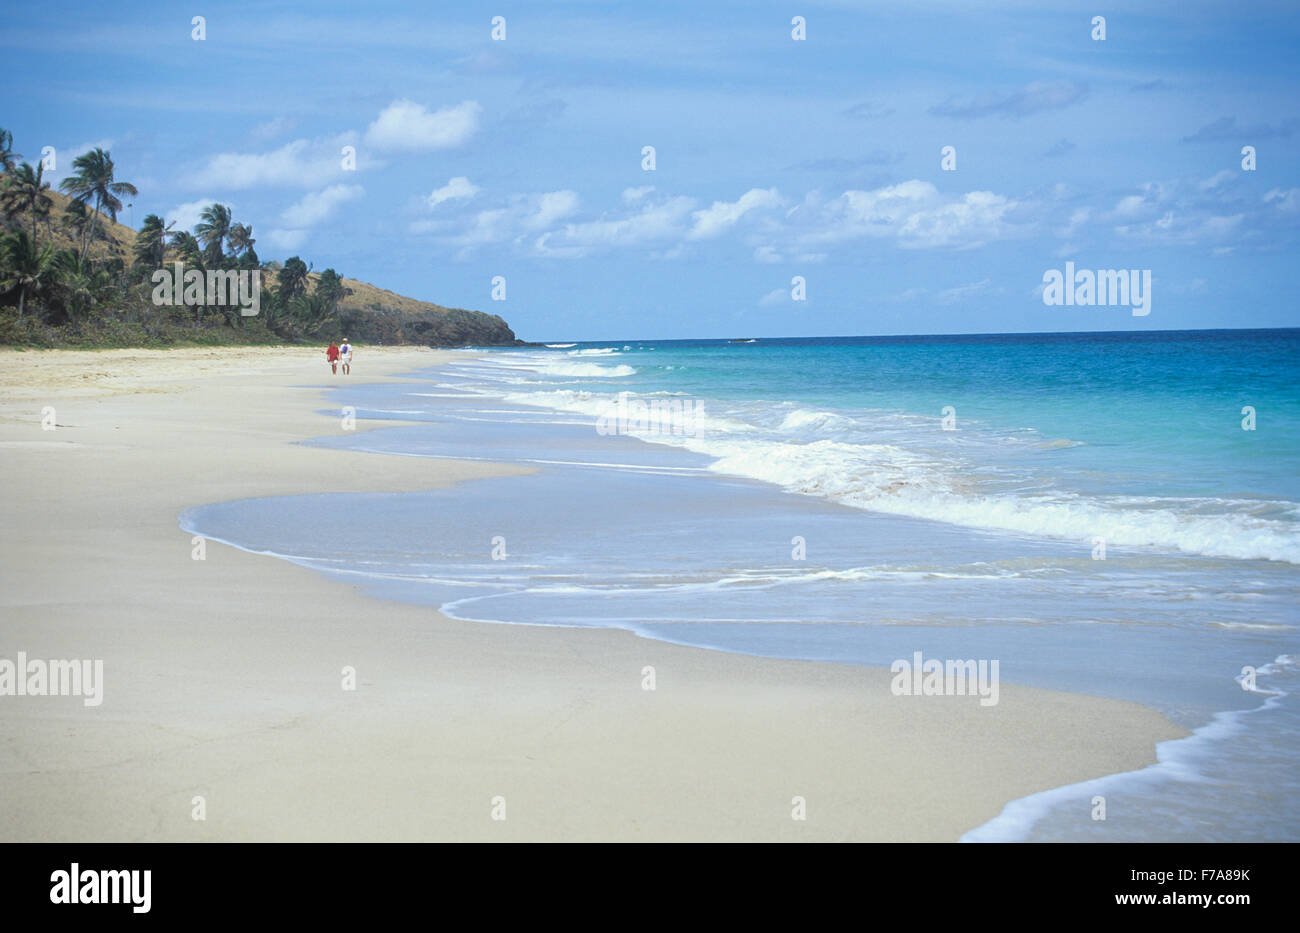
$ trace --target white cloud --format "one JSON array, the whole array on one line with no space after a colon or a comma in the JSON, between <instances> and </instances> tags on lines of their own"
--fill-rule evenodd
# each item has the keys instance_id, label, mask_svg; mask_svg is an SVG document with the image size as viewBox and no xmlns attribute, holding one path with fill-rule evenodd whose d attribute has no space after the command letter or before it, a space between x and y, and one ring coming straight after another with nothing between
<instances>
[{"instance_id":1,"label":"white cloud","mask_svg":"<svg viewBox=\"0 0 1300 933\"><path fill-rule=\"evenodd\" d=\"M462 247L470 247L506 241L512 237L512 231L509 223L510 211L502 208L477 212L468 227L460 233L448 237L448 241Z\"/></svg>"},{"instance_id":2,"label":"white cloud","mask_svg":"<svg viewBox=\"0 0 1300 933\"><path fill-rule=\"evenodd\" d=\"M804 232L801 239L809 243L834 243L866 236L881 237L897 236L900 223L925 205L940 203L938 190L931 183L913 180L868 191L849 190L823 205L815 191L804 200L801 221Z\"/></svg>"},{"instance_id":3,"label":"white cloud","mask_svg":"<svg viewBox=\"0 0 1300 933\"><path fill-rule=\"evenodd\" d=\"M239 190L248 188L284 186L306 188L315 187L337 178L345 173L342 167L342 147L355 139L350 133L327 140L298 139L267 153L220 153L210 158L205 165L189 173L186 182L197 186Z\"/></svg>"},{"instance_id":4,"label":"white cloud","mask_svg":"<svg viewBox=\"0 0 1300 933\"><path fill-rule=\"evenodd\" d=\"M988 191L974 191L964 195L960 201L912 214L901 227L899 234L901 245L916 248L928 248L954 246L968 248L980 245L987 240L999 238L1010 230L1004 219L1016 202Z\"/></svg>"},{"instance_id":5,"label":"white cloud","mask_svg":"<svg viewBox=\"0 0 1300 933\"><path fill-rule=\"evenodd\" d=\"M537 200L534 211L524 218L523 225L526 229L533 230L545 229L554 223L576 213L579 205L579 199L576 193L569 189L544 194Z\"/></svg>"},{"instance_id":6,"label":"white cloud","mask_svg":"<svg viewBox=\"0 0 1300 933\"><path fill-rule=\"evenodd\" d=\"M1300 188L1292 188L1284 190L1280 188L1273 188L1266 193L1263 199L1265 203L1274 204L1278 210L1290 213L1300 212Z\"/></svg>"},{"instance_id":7,"label":"white cloud","mask_svg":"<svg viewBox=\"0 0 1300 933\"><path fill-rule=\"evenodd\" d=\"M1239 173L1227 169L1220 171L1211 177L1199 183L1198 188L1203 191L1208 191L1217 188L1226 182L1237 177Z\"/></svg>"},{"instance_id":8,"label":"white cloud","mask_svg":"<svg viewBox=\"0 0 1300 933\"><path fill-rule=\"evenodd\" d=\"M1292 189L1294 194L1275 188L1252 204L1244 199L1236 171L1225 169L1207 179L1184 178L1160 182L1147 182L1139 186L1142 193L1123 197L1109 217L1115 221L1114 234L1129 241L1155 245L1174 245L1186 247L1216 247L1229 240L1262 245L1267 242L1264 237L1274 237L1294 219L1266 207L1272 203L1282 210L1299 210L1300 189ZM1215 256L1228 252L1215 249Z\"/></svg>"},{"instance_id":9,"label":"white cloud","mask_svg":"<svg viewBox=\"0 0 1300 933\"><path fill-rule=\"evenodd\" d=\"M592 252L614 248L637 247L682 239L686 232L686 217L695 206L695 201L689 197L678 196L655 202L646 202L637 212L620 217L606 217L599 220L567 224L560 230L545 234L536 241L536 249L545 255L575 258L587 255Z\"/></svg>"},{"instance_id":10,"label":"white cloud","mask_svg":"<svg viewBox=\"0 0 1300 933\"><path fill-rule=\"evenodd\" d=\"M758 305L768 307L784 303L791 300L790 292L784 288L777 288L762 296L759 300Z\"/></svg>"},{"instance_id":11,"label":"white cloud","mask_svg":"<svg viewBox=\"0 0 1300 933\"><path fill-rule=\"evenodd\" d=\"M569 190L511 197L474 213L416 220L406 228L465 251L488 245L508 245L546 257L579 258L616 250L644 249L646 258L670 259L685 255L707 241L725 241L729 248L743 247L757 264L828 262L838 251L866 238L890 241L903 249L970 249L994 241L1050 230L1049 223L1067 209L1057 201L1020 200L990 191L943 193L931 182L914 179L870 190L849 190L829 199L815 189L794 206L775 189L751 189L733 201L714 201L704 208L691 197L663 195L650 186L624 188L615 207L595 216L580 217L580 196ZM1168 198L1171 186L1148 182L1133 199L1155 233L1172 233L1164 228L1178 223L1177 205ZM1112 215L1103 207L1073 207L1067 224L1053 232L1069 243L1080 228ZM428 204L441 204L480 193L466 178L455 178L426 198ZM745 237L727 238L744 226L750 231ZM960 293L954 292L941 300L957 300ZM1205 225L1201 232L1214 232L1214 225ZM1136 236L1138 227L1120 231ZM1159 214L1146 210L1160 205Z\"/></svg>"},{"instance_id":12,"label":"white cloud","mask_svg":"<svg viewBox=\"0 0 1300 933\"><path fill-rule=\"evenodd\" d=\"M58 151L57 156L58 165L63 169L65 158L67 163L64 171L70 174L72 162L76 157L89 152L97 148L110 151L114 143L112 138L102 138L97 140L82 143L77 145L71 146L64 150Z\"/></svg>"},{"instance_id":13,"label":"white cloud","mask_svg":"<svg viewBox=\"0 0 1300 933\"><path fill-rule=\"evenodd\" d=\"M96 148L101 148L107 151L111 150L114 140L107 138L101 139L65 147L55 147L55 158L56 166L54 170L45 172L45 176L47 180L57 176L65 176L73 174L73 162L77 156L87 153ZM27 158L34 166L43 156L38 152Z\"/></svg>"},{"instance_id":14,"label":"white cloud","mask_svg":"<svg viewBox=\"0 0 1300 933\"><path fill-rule=\"evenodd\" d=\"M1212 237L1223 237L1235 232L1245 218L1244 213L1228 216L1213 216L1205 219L1202 223L1202 230L1205 235Z\"/></svg>"},{"instance_id":15,"label":"white cloud","mask_svg":"<svg viewBox=\"0 0 1300 933\"><path fill-rule=\"evenodd\" d=\"M777 190L773 189L751 189L734 202L715 201L709 208L694 212L694 225L688 235L690 239L700 239L711 238L721 235L731 228L748 212L761 209L780 206L781 200Z\"/></svg>"},{"instance_id":16,"label":"white cloud","mask_svg":"<svg viewBox=\"0 0 1300 933\"><path fill-rule=\"evenodd\" d=\"M825 247L867 238L892 239L903 248L973 248L991 240L1020 235L1030 229L1027 221L1012 223L1012 212L1026 213L1027 204L987 191L973 191L957 197L941 194L933 184L915 179L871 190L850 190L825 202L817 191L810 192L799 206L786 214L787 225L778 232L790 239L790 252L825 258Z\"/></svg>"},{"instance_id":17,"label":"white cloud","mask_svg":"<svg viewBox=\"0 0 1300 933\"><path fill-rule=\"evenodd\" d=\"M1130 195L1123 198L1118 202L1114 210L1115 215L1119 217L1134 217L1157 210L1172 199L1178 186L1177 183L1155 182L1145 182L1140 187L1142 193L1138 195Z\"/></svg>"},{"instance_id":18,"label":"white cloud","mask_svg":"<svg viewBox=\"0 0 1300 933\"><path fill-rule=\"evenodd\" d=\"M427 199L427 203L430 208L434 208L446 201L455 200L464 200L472 198L481 190L469 181L467 177L459 176L450 179L446 185L431 192Z\"/></svg>"},{"instance_id":19,"label":"white cloud","mask_svg":"<svg viewBox=\"0 0 1300 933\"><path fill-rule=\"evenodd\" d=\"M175 222L174 231L178 232L182 230L192 232L194 227L199 223L202 210L216 202L215 198L207 197L178 205L164 214L164 222L169 223Z\"/></svg>"},{"instance_id":20,"label":"white cloud","mask_svg":"<svg viewBox=\"0 0 1300 933\"><path fill-rule=\"evenodd\" d=\"M379 150L404 151L432 151L461 145L477 131L482 107L475 101L470 100L431 112L422 105L410 100L402 99L389 104L368 127L365 134L365 143Z\"/></svg>"},{"instance_id":21,"label":"white cloud","mask_svg":"<svg viewBox=\"0 0 1300 933\"><path fill-rule=\"evenodd\" d=\"M1063 239L1070 237L1091 218L1092 210L1090 207L1083 207L1075 210L1071 213L1068 224L1056 234Z\"/></svg>"},{"instance_id":22,"label":"white cloud","mask_svg":"<svg viewBox=\"0 0 1300 933\"><path fill-rule=\"evenodd\" d=\"M1242 213L1225 216L1204 214L1196 215L1179 214L1169 211L1160 218L1153 221L1117 226L1114 231L1119 235L1134 241L1156 244L1195 246L1209 241L1222 240L1236 236L1247 216Z\"/></svg>"},{"instance_id":23,"label":"white cloud","mask_svg":"<svg viewBox=\"0 0 1300 933\"><path fill-rule=\"evenodd\" d=\"M646 186L623 190L623 202L633 209L626 213L608 213L596 220L577 222L539 236L533 246L543 255L576 258L595 252L618 248L667 247L666 251L655 253L661 259L673 259L684 254L684 240L713 239L732 229L746 214L766 208L779 207L781 200L775 189L753 188L735 201L715 201L710 207L696 211L694 199L676 195L671 198L654 198L654 187ZM755 256L761 261L780 261L774 248L760 246Z\"/></svg>"},{"instance_id":24,"label":"white cloud","mask_svg":"<svg viewBox=\"0 0 1300 933\"><path fill-rule=\"evenodd\" d=\"M281 216L282 222L291 228L299 229L313 227L332 215L339 205L364 196L364 189L359 185L350 185L336 184L328 187L320 191L308 194L285 210Z\"/></svg>"},{"instance_id":25,"label":"white cloud","mask_svg":"<svg viewBox=\"0 0 1300 933\"><path fill-rule=\"evenodd\" d=\"M655 190L655 186L628 187L622 193L622 199L624 203L631 204L638 203Z\"/></svg>"},{"instance_id":26,"label":"white cloud","mask_svg":"<svg viewBox=\"0 0 1300 933\"><path fill-rule=\"evenodd\" d=\"M1013 212L1027 214L1034 205L987 191L974 191L957 196L941 194L933 184L915 179L869 191L851 190L827 201L816 189L791 208L776 189L751 189L734 201L715 201L702 209L692 197L659 195L649 186L625 189L621 194L622 205L594 218L576 220L580 205L578 195L569 190L531 195L520 195L461 219L421 220L407 227L412 233L428 233L463 251L490 244L511 244L547 257L578 258L611 250L648 248L647 258L672 259L686 254L692 244L721 238L748 223L754 232L741 241L756 263L770 264L788 261L815 263L830 259L829 247L867 237L890 239L903 248L972 248L991 240L1020 235L1033 228L1028 218L1013 222ZM451 181L430 200L438 200L456 190L467 191L472 186L464 179ZM1078 209L1070 219L1073 227L1092 217L1089 209Z\"/></svg>"},{"instance_id":27,"label":"white cloud","mask_svg":"<svg viewBox=\"0 0 1300 933\"><path fill-rule=\"evenodd\" d=\"M1130 195L1122 199L1116 206L1115 213L1121 216L1134 216L1141 212L1145 204L1144 198L1139 195Z\"/></svg>"},{"instance_id":28,"label":"white cloud","mask_svg":"<svg viewBox=\"0 0 1300 933\"><path fill-rule=\"evenodd\" d=\"M456 228L443 225L443 241L459 247L463 250L490 244L512 242L520 243L528 235L544 230L576 212L579 205L578 194L568 189L548 193L513 196L506 205L478 211L458 232L450 232ZM413 232L435 232L440 228L432 223L417 222L408 228Z\"/></svg>"}]
</instances>

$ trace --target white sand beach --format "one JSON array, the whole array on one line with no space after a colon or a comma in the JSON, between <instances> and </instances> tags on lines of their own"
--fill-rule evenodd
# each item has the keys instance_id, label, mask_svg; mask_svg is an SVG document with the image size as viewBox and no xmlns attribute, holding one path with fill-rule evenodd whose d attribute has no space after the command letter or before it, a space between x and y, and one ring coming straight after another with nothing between
<instances>
[{"instance_id":1,"label":"white sand beach","mask_svg":"<svg viewBox=\"0 0 1300 933\"><path fill-rule=\"evenodd\" d=\"M292 441L343 432L339 419L318 414L330 376L318 347L0 352L0 443L6 475L0 626L0 657L104 659L103 703L89 708L76 697L0 696L0 838L7 841L266 840L950 840L997 815L1008 801L1038 791L1154 762L1154 743L1185 734L1154 711L1129 703L1002 684L1000 704L984 708L972 698L894 697L886 670L754 658L658 643L621 631L461 623L430 610L380 601L282 560L208 542L201 562L176 518L185 508L223 500L302 493L414 490L491 480L517 468L294 446ZM445 351L359 347L352 380L381 380L450 357ZM341 689L343 667L357 670L357 690ZM641 689L645 666L655 667L657 690ZM53 406L57 429L42 430L44 407ZM806 820L791 819L796 796L806 801ZM495 797L504 797L506 820L491 818ZM204 797L205 820L193 820L194 797Z\"/></svg>"}]
</instances>

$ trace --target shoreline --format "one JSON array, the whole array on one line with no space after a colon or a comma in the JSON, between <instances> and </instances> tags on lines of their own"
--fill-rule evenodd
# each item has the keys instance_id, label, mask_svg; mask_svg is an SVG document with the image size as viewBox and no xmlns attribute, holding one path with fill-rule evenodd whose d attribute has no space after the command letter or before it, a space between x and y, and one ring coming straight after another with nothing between
<instances>
[{"instance_id":1,"label":"shoreline","mask_svg":"<svg viewBox=\"0 0 1300 933\"><path fill-rule=\"evenodd\" d=\"M328 376L317 348L151 351L33 351L0 353L0 438L15 486L5 558L9 572L0 655L105 659L104 705L88 710L72 698L0 697L0 741L6 749L0 834L5 840L466 839L812 839L953 840L996 817L1011 800L1152 764L1156 742L1187 735L1154 711L1134 703L1007 685L992 710L952 701L916 705L888 694L888 670L741 655L654 641L619 630L463 623L428 609L379 600L297 565L210 542L198 562L176 520L183 509L233 499L305 493L411 491L531 472L497 463L434 460L305 447L290 442L342 432L337 418L318 414ZM456 351L361 347L351 381L398 382L395 374L453 358ZM56 408L59 430L41 432L41 409ZM791 820L792 798L806 799L807 821ZM507 820L490 818L495 796L507 798ZM339 686L344 666L357 670L356 691ZM640 688L644 667L656 667L657 690ZM190 819L194 796L205 797L206 820ZM357 430L402 424L367 420Z\"/></svg>"}]
</instances>

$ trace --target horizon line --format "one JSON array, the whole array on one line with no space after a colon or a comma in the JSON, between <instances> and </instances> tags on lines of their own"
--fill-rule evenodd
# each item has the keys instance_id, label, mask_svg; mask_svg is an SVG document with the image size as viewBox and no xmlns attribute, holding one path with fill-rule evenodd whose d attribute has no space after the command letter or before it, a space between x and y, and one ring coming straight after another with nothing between
<instances>
[{"instance_id":1,"label":"horizon line","mask_svg":"<svg viewBox=\"0 0 1300 933\"><path fill-rule=\"evenodd\" d=\"M607 338L603 339L554 338L525 340L524 343L610 343L635 341L650 342L716 340L731 341L770 340L890 338L954 336L959 337L1037 336L1084 336L1195 333L1300 330L1300 325L1268 327L1236 327L1091 331L1053 331L936 333L886 334L850 334L716 337Z\"/></svg>"}]
</instances>

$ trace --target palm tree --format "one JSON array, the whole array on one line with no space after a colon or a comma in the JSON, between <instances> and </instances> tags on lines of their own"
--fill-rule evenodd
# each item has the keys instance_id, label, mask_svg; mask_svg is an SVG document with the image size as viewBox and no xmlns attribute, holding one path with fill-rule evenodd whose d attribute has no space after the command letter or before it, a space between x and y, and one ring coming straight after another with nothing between
<instances>
[{"instance_id":1,"label":"palm tree","mask_svg":"<svg viewBox=\"0 0 1300 933\"><path fill-rule=\"evenodd\" d=\"M6 235L0 241L0 265L3 269L3 279L0 283L0 290L7 291L17 287L19 291L18 320L22 320L26 296L39 292L48 284L54 272L53 263L55 252L53 245L48 242L42 249L37 249L34 238L29 238L26 231L17 231Z\"/></svg>"},{"instance_id":2,"label":"palm tree","mask_svg":"<svg viewBox=\"0 0 1300 933\"><path fill-rule=\"evenodd\" d=\"M341 300L353 291L344 286L342 277L337 274L332 268L327 268L319 276L312 294L319 297L325 302L330 315L334 314Z\"/></svg>"},{"instance_id":3,"label":"palm tree","mask_svg":"<svg viewBox=\"0 0 1300 933\"><path fill-rule=\"evenodd\" d=\"M69 235L75 238L79 242L90 234L91 222L91 217L83 204L74 200L69 202L65 207L60 219L61 225ZM97 230L94 235L94 239L106 239L106 235L103 230Z\"/></svg>"},{"instance_id":4,"label":"palm tree","mask_svg":"<svg viewBox=\"0 0 1300 933\"><path fill-rule=\"evenodd\" d=\"M173 235L173 241L172 245L179 259L189 265L195 266L201 270L205 269L202 252L199 244L193 235L186 231L179 231Z\"/></svg>"},{"instance_id":5,"label":"palm tree","mask_svg":"<svg viewBox=\"0 0 1300 933\"><path fill-rule=\"evenodd\" d=\"M289 307L294 298L305 294L309 268L299 257L295 256L285 261L283 268L278 273L278 281L281 303L285 308Z\"/></svg>"},{"instance_id":6,"label":"palm tree","mask_svg":"<svg viewBox=\"0 0 1300 933\"><path fill-rule=\"evenodd\" d=\"M137 234L134 246L135 255L137 262L151 269L157 269L162 266L165 258L168 238L172 236L170 231L175 221L165 224L162 218L154 214L148 214L145 219L141 229Z\"/></svg>"},{"instance_id":7,"label":"palm tree","mask_svg":"<svg viewBox=\"0 0 1300 933\"><path fill-rule=\"evenodd\" d=\"M55 275L53 289L69 318L75 320L109 290L112 284L112 278L108 271L96 267L71 249L63 249L54 254L52 265Z\"/></svg>"},{"instance_id":8,"label":"palm tree","mask_svg":"<svg viewBox=\"0 0 1300 933\"><path fill-rule=\"evenodd\" d=\"M315 329L329 319L331 312L328 301L318 293L300 294L291 301L288 307L291 314L299 323Z\"/></svg>"},{"instance_id":9,"label":"palm tree","mask_svg":"<svg viewBox=\"0 0 1300 933\"><path fill-rule=\"evenodd\" d=\"M251 248L256 241L252 235L252 228L242 223L236 223L231 226L227 239L232 255L241 255Z\"/></svg>"},{"instance_id":10,"label":"palm tree","mask_svg":"<svg viewBox=\"0 0 1300 933\"><path fill-rule=\"evenodd\" d=\"M52 200L46 193L49 189L49 184L43 180L43 163L39 163L35 168L29 163L24 162L8 174L0 194L0 205L7 214L19 213L24 210L31 211L32 241L36 238L37 221L41 215L47 215L53 204Z\"/></svg>"},{"instance_id":11,"label":"palm tree","mask_svg":"<svg viewBox=\"0 0 1300 933\"><path fill-rule=\"evenodd\" d=\"M57 252L53 261L55 276L55 292L69 319L75 320L77 312L89 306L91 300L89 268L73 249L64 249Z\"/></svg>"},{"instance_id":12,"label":"palm tree","mask_svg":"<svg viewBox=\"0 0 1300 933\"><path fill-rule=\"evenodd\" d=\"M94 211L81 254L84 259L94 235L97 220L100 213L107 212L113 221L123 206L117 195L138 195L138 189L130 183L114 181L114 165L110 155L101 148L96 148L90 152L78 156L73 163L74 174L61 181L60 188L84 206L94 197Z\"/></svg>"},{"instance_id":13,"label":"palm tree","mask_svg":"<svg viewBox=\"0 0 1300 933\"><path fill-rule=\"evenodd\" d=\"M5 174L13 171L15 164L22 156L12 150L13 137L10 131L0 127L0 166Z\"/></svg>"},{"instance_id":14,"label":"palm tree","mask_svg":"<svg viewBox=\"0 0 1300 933\"><path fill-rule=\"evenodd\" d=\"M224 258L223 243L231 231L231 212L229 207L219 204L212 204L201 211L201 222L194 228L198 240L205 247L209 261L218 262Z\"/></svg>"},{"instance_id":15,"label":"palm tree","mask_svg":"<svg viewBox=\"0 0 1300 933\"><path fill-rule=\"evenodd\" d=\"M186 266L187 275L191 268L202 272L206 271L203 256L203 252L197 239L187 231L179 231L174 235L173 246L177 256ZM202 310L205 304L201 302L194 305L194 321L195 331L199 329Z\"/></svg>"}]
</instances>

